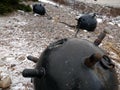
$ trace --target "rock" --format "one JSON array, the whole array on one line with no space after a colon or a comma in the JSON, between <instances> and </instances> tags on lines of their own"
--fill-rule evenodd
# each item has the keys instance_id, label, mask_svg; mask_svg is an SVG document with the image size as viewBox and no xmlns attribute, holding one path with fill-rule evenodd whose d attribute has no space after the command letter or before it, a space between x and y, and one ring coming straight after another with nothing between
<instances>
[{"instance_id":1,"label":"rock","mask_svg":"<svg viewBox=\"0 0 120 90\"><path fill-rule=\"evenodd\" d=\"M5 64L4 60L3 62L1 58L0 60L0 67L1 67L5 65Z\"/></svg>"},{"instance_id":2,"label":"rock","mask_svg":"<svg viewBox=\"0 0 120 90\"><path fill-rule=\"evenodd\" d=\"M11 68L15 67L17 65L15 64L11 64Z\"/></svg>"},{"instance_id":3,"label":"rock","mask_svg":"<svg viewBox=\"0 0 120 90\"><path fill-rule=\"evenodd\" d=\"M47 19L50 20L53 18L51 16L47 16Z\"/></svg>"},{"instance_id":4,"label":"rock","mask_svg":"<svg viewBox=\"0 0 120 90\"><path fill-rule=\"evenodd\" d=\"M11 78L8 76L7 76L2 80L0 80L0 88L6 88L10 87L11 82Z\"/></svg>"},{"instance_id":5,"label":"rock","mask_svg":"<svg viewBox=\"0 0 120 90\"><path fill-rule=\"evenodd\" d=\"M23 55L22 55L18 57L18 60L23 61L21 60L25 60L25 56Z\"/></svg>"},{"instance_id":6,"label":"rock","mask_svg":"<svg viewBox=\"0 0 120 90\"><path fill-rule=\"evenodd\" d=\"M26 13L22 10L18 10L18 14L19 12L22 16L23 15Z\"/></svg>"}]
</instances>

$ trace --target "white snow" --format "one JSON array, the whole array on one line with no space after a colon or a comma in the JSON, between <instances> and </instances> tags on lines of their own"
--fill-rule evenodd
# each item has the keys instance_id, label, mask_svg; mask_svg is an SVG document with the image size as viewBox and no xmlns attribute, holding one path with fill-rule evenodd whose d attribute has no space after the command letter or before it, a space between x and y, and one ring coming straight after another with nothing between
<instances>
[{"instance_id":1,"label":"white snow","mask_svg":"<svg viewBox=\"0 0 120 90\"><path fill-rule=\"evenodd\" d=\"M108 22L108 24L113 25L115 24L112 22Z\"/></svg>"},{"instance_id":2,"label":"white snow","mask_svg":"<svg viewBox=\"0 0 120 90\"><path fill-rule=\"evenodd\" d=\"M104 22L103 21L101 18L97 18L97 22L100 23Z\"/></svg>"},{"instance_id":3,"label":"white snow","mask_svg":"<svg viewBox=\"0 0 120 90\"><path fill-rule=\"evenodd\" d=\"M41 2L48 3L55 6L58 6L58 4L48 0L38 0Z\"/></svg>"},{"instance_id":4,"label":"white snow","mask_svg":"<svg viewBox=\"0 0 120 90\"><path fill-rule=\"evenodd\" d=\"M9 90L26 90L24 84L25 84L29 83L27 84L31 85L31 89L30 87L29 85L29 90L33 90L33 86L32 88L30 77L29 80L27 77L27 79L22 76L21 72L26 68L32 68L34 67L34 63L26 59L28 53L30 53L33 51L30 51L30 46L28 46L28 42L24 36L27 36L25 35L24 35L21 28L25 28L23 27L28 23L20 16L12 16L14 17L10 17L9 20L7 20L1 21L4 19L0 18L1 22L1 26L4 28L0 29L0 32L2 32L0 38L0 68L1 76L3 76L3 78L9 75L12 81L12 82L11 86ZM12 66L13 64L13 68ZM3 30L4 29L6 30ZM26 48L27 47L29 48ZM27 86L26 87L27 89Z\"/></svg>"}]
</instances>

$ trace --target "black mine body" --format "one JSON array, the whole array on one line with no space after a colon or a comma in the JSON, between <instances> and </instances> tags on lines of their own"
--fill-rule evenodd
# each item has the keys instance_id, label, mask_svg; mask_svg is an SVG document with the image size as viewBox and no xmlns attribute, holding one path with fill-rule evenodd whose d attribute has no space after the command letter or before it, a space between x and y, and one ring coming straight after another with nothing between
<instances>
[{"instance_id":1,"label":"black mine body","mask_svg":"<svg viewBox=\"0 0 120 90\"><path fill-rule=\"evenodd\" d=\"M77 28L84 29L90 32L94 31L97 25L97 21L95 17L95 14L92 15L86 14L82 16L77 20Z\"/></svg>"},{"instance_id":2,"label":"black mine body","mask_svg":"<svg viewBox=\"0 0 120 90\"><path fill-rule=\"evenodd\" d=\"M45 15L46 11L45 7L41 4L34 4L33 7L33 12L38 14L41 15Z\"/></svg>"},{"instance_id":3,"label":"black mine body","mask_svg":"<svg viewBox=\"0 0 120 90\"><path fill-rule=\"evenodd\" d=\"M70 27L75 28L77 29L75 35L76 38L78 33L80 30L87 30L89 32L94 32L97 26L97 21L95 17L97 15L94 13L93 15L87 14L85 14L81 16L78 18L76 18L77 22L77 25L70 25L64 22L59 22L62 23Z\"/></svg>"},{"instance_id":4,"label":"black mine body","mask_svg":"<svg viewBox=\"0 0 120 90\"><path fill-rule=\"evenodd\" d=\"M25 69L23 72L23 76L26 77L31 77L34 85L34 90L118 90L118 83L117 76L115 71L113 62L110 59L102 49L97 46L98 45L90 42L90 41L82 39L73 38L71 39L62 39L56 42L50 44L43 52L40 57L41 58L37 58L30 56L28 56L28 59L33 61L36 62L36 66L35 69Z\"/></svg>"}]
</instances>

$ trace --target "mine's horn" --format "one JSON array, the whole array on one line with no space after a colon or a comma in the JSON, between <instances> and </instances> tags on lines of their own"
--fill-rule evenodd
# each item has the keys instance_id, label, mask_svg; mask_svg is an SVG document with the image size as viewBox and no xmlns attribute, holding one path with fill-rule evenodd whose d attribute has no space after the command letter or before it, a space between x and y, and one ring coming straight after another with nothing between
<instances>
[{"instance_id":1,"label":"mine's horn","mask_svg":"<svg viewBox=\"0 0 120 90\"><path fill-rule=\"evenodd\" d=\"M95 18L96 14L97 13L93 13L92 18Z\"/></svg>"},{"instance_id":2,"label":"mine's horn","mask_svg":"<svg viewBox=\"0 0 120 90\"><path fill-rule=\"evenodd\" d=\"M98 53L94 53L96 54L92 54L90 57L86 58L84 64L89 67L93 67L96 63L102 59L102 55Z\"/></svg>"},{"instance_id":3,"label":"mine's horn","mask_svg":"<svg viewBox=\"0 0 120 90\"><path fill-rule=\"evenodd\" d=\"M36 62L39 61L39 58L35 57L29 55L28 57L27 55L27 59L34 62L34 63L38 63Z\"/></svg>"},{"instance_id":4,"label":"mine's horn","mask_svg":"<svg viewBox=\"0 0 120 90\"><path fill-rule=\"evenodd\" d=\"M42 67L38 69L24 69L22 73L23 77L33 78L36 77L40 78L44 76L45 74L45 69Z\"/></svg>"},{"instance_id":5,"label":"mine's horn","mask_svg":"<svg viewBox=\"0 0 120 90\"><path fill-rule=\"evenodd\" d=\"M104 31L100 33L101 34L97 36L99 37L94 41L94 45L99 46L102 41L105 37L107 32L105 31Z\"/></svg>"}]
</instances>

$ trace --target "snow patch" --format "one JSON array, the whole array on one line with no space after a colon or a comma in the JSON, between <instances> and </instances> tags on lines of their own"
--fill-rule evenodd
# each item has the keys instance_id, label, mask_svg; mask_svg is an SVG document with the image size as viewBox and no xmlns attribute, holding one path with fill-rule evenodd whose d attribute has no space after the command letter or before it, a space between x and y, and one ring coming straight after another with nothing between
<instances>
[{"instance_id":1,"label":"snow patch","mask_svg":"<svg viewBox=\"0 0 120 90\"><path fill-rule=\"evenodd\" d=\"M97 22L100 23L104 22L103 21L101 18L97 18Z\"/></svg>"},{"instance_id":2,"label":"snow patch","mask_svg":"<svg viewBox=\"0 0 120 90\"><path fill-rule=\"evenodd\" d=\"M54 6L58 6L58 4L48 0L40 0L38 1L42 2L54 5Z\"/></svg>"}]
</instances>

